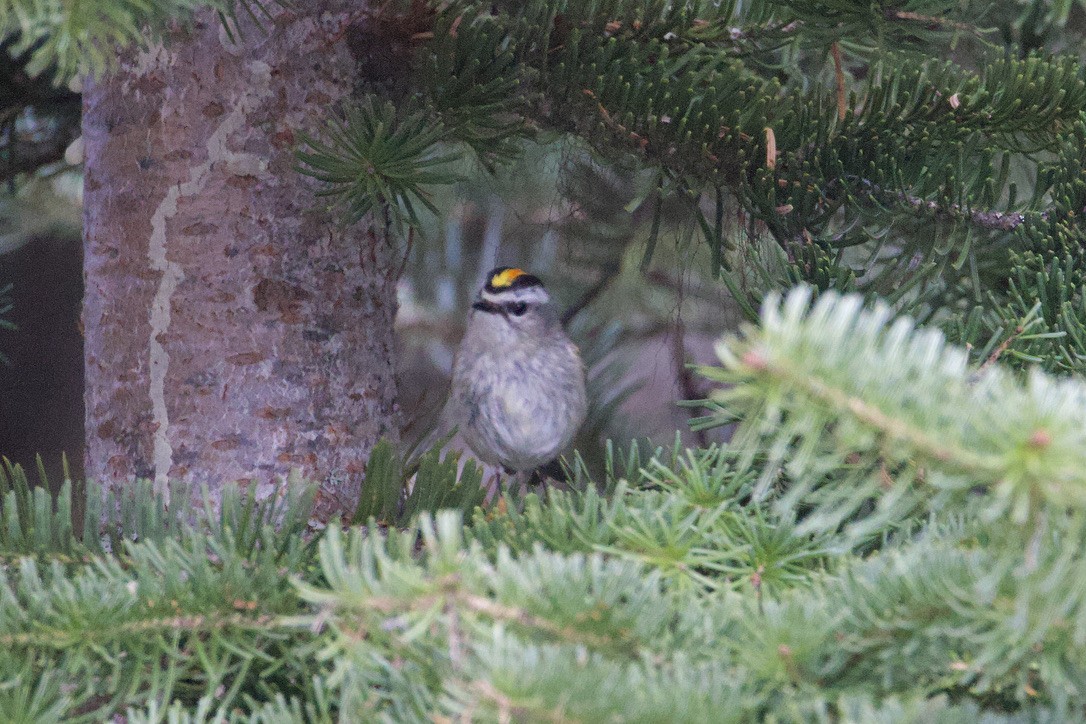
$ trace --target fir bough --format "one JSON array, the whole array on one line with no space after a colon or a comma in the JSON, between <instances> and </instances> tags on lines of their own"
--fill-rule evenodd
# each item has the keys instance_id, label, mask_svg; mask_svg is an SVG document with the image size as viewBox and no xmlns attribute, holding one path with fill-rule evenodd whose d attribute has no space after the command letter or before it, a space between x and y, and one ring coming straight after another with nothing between
<instances>
[{"instance_id":1,"label":"fir bough","mask_svg":"<svg viewBox=\"0 0 1086 724\"><path fill-rule=\"evenodd\" d=\"M938 324L980 356L1001 347L1017 360L1044 360L1049 369L1077 370L1082 323L1076 290L1080 264L1075 239L1085 207L1075 184L1081 185L1086 76L1079 58L1004 45L974 20L990 8L943 0L874 6L850 1L733 3L534 0L514 3L459 0L430 6L405 3L384 5L375 17L427 29L416 34L399 92L428 110L427 128L447 146L469 148L488 168L515 153L519 140L561 133L580 138L605 157L657 174L659 194L685 200L712 252L710 272L723 275L749 316L765 293L799 284L887 299L899 310ZM1045 325L1027 336L1016 329L1039 301ZM944 55L963 37L971 49L957 63L935 59L934 47ZM644 254L647 266L659 231L659 211ZM362 164L346 176L362 179ZM426 155L412 155L419 170ZM343 187L367 188L359 179Z\"/></svg>"},{"instance_id":2,"label":"fir bough","mask_svg":"<svg viewBox=\"0 0 1086 724\"><path fill-rule=\"evenodd\" d=\"M413 481L391 449L372 458L354 526L308 531L309 499L295 487L263 502L234 491L204 512L169 508L147 483L119 493L89 487L81 526L71 484L50 496L11 466L0 484L0 709L15 720L130 721L536 720L833 721L1074 721L1086 716L1086 492L1083 380L1005 370L1004 361L1038 359L1061 373L1078 369L1082 355L1081 172L1086 86L1080 61L1038 52L981 54L980 69L921 57L928 44L972 34L967 7L940 0L886 6L855 2L473 1L434 4L392 2L373 12L422 14L399 106L368 98L309 141L300 163L356 216L374 211L415 224L439 157L463 147L489 166L508 158L522 139L571 132L600 152L653 171L658 191L685 199L726 278L753 309L762 292L804 281L813 285L765 303L760 325L722 344L706 425L740 422L736 440L725 449L614 452L597 481L575 463L572 490L482 503L478 478L432 452ZM0 23L68 75L105 63L103 43L145 41L142 26L196 5L146 6L113 0L97 5L0 4ZM985 351L980 359L894 314L905 308ZM744 234L726 232L726 210L742 209ZM120 512L104 529L97 524L104 510ZM880 293L897 306L870 305Z\"/></svg>"},{"instance_id":3,"label":"fir bough","mask_svg":"<svg viewBox=\"0 0 1086 724\"><path fill-rule=\"evenodd\" d=\"M10 51L14 56L27 52L33 56L26 70L33 75L45 72L52 73L58 83L65 83L74 78L85 75L94 76L115 67L118 50L129 46L146 44L149 38L162 31L172 22L189 20L197 10L207 7L217 10L229 33L236 29L239 15L259 21L267 18L271 7L284 4L278 0L163 0L152 2L141 0L78 0L72 3L61 0L1 0L0 5L0 40L14 39Z\"/></svg>"},{"instance_id":4,"label":"fir bough","mask_svg":"<svg viewBox=\"0 0 1086 724\"><path fill-rule=\"evenodd\" d=\"M57 551L56 535L0 539L8 561L1 577L0 640L9 654L0 665L13 711L96 720L124 712L133 720L331 721L339 718L419 721L466 716L473 719L828 721L935 717L949 720L1081 720L1086 710L1086 585L1086 484L1081 445L1084 383L1036 373L1024 381L995 364L978 370L963 351L881 309L865 310L861 299L800 291L766 303L761 324L720 345L722 365L704 370L728 385L715 394L708 424L743 417L734 445L694 451L612 451L605 480L579 488L484 504L465 497L460 511L434 512L422 501L395 527L332 528L312 538L305 532L306 498L262 502L233 494L206 524L176 518L151 497L135 502L133 520L148 521L116 541L113 553ZM402 468L374 461L370 483L402 480ZM74 529L51 500L42 524L61 531ZM453 491L457 472L434 454L431 467ZM5 518L18 519L21 492L4 497ZM401 489L389 516L411 497Z\"/></svg>"}]
</instances>

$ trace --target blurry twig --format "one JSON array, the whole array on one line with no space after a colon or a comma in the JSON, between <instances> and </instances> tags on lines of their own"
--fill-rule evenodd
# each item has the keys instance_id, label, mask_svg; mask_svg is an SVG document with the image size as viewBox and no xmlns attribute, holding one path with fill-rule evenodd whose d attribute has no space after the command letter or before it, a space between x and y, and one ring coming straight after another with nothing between
<instances>
[{"instance_id":1,"label":"blurry twig","mask_svg":"<svg viewBox=\"0 0 1086 724\"><path fill-rule=\"evenodd\" d=\"M409 226L407 235L405 251L397 272L395 278L397 281L402 279L413 248L414 236L414 227Z\"/></svg>"},{"instance_id":2,"label":"blurry twig","mask_svg":"<svg viewBox=\"0 0 1086 724\"><path fill-rule=\"evenodd\" d=\"M685 341L685 324L680 313L676 315L675 322L672 328L673 332L671 336L673 363L675 367L676 379L680 392L682 401L698 400L705 396L698 392L694 379L693 373L687 362L687 355ZM708 446L708 440L705 430L701 429L694 432L698 446L703 448Z\"/></svg>"},{"instance_id":3,"label":"blurry twig","mask_svg":"<svg viewBox=\"0 0 1086 724\"><path fill-rule=\"evenodd\" d=\"M1015 328L1014 332L1002 341L983 363L976 372L976 378L984 374L990 367L994 365L1013 343L1025 330L1024 326L1020 325Z\"/></svg>"},{"instance_id":4,"label":"blurry twig","mask_svg":"<svg viewBox=\"0 0 1086 724\"><path fill-rule=\"evenodd\" d=\"M832 57L834 62L837 108L838 120L843 122L846 118L847 110L845 83L841 51L838 42L834 41L830 48Z\"/></svg>"},{"instance_id":5,"label":"blurry twig","mask_svg":"<svg viewBox=\"0 0 1086 724\"><path fill-rule=\"evenodd\" d=\"M417 427L423 422L431 422L440 416L445 401L433 405L434 398L441 396L434 389L430 388L424 390L416 405L420 411L409 420L401 429L400 433L402 438L408 438ZM419 435L419 440L426 435Z\"/></svg>"},{"instance_id":6,"label":"blurry twig","mask_svg":"<svg viewBox=\"0 0 1086 724\"><path fill-rule=\"evenodd\" d=\"M579 300L562 314L560 320L563 327L568 326L572 319L603 293L620 270L620 265L616 262L608 262L602 267L599 280L581 296Z\"/></svg>"}]
</instances>

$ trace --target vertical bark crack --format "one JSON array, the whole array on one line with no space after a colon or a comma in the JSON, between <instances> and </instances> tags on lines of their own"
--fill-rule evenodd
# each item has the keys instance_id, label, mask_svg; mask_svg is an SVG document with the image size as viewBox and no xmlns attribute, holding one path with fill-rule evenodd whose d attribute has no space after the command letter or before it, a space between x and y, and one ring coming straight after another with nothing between
<instances>
[{"instance_id":1,"label":"vertical bark crack","mask_svg":"<svg viewBox=\"0 0 1086 724\"><path fill-rule=\"evenodd\" d=\"M314 200L312 183L293 172L296 130L321 128L339 103L352 97L356 66L346 47L329 44L329 37L364 0L313 0L295 12L277 12L271 24L232 41L224 36L214 10L200 11L187 31L170 34L168 44L126 56L117 72L89 85L83 105L87 152L85 228L88 474L120 490L136 476L151 479L161 491L177 482L200 508L205 487L214 506L225 485L240 484L262 497L287 479L321 486L314 517L328 522L352 507L360 489L365 462L378 438L397 435L394 373L395 251L372 216L350 226Z\"/></svg>"},{"instance_id":2,"label":"vertical bark crack","mask_svg":"<svg viewBox=\"0 0 1086 724\"><path fill-rule=\"evenodd\" d=\"M149 390L154 428L153 462L156 488L164 495L168 495L168 477L173 464L173 448L170 442L170 420L165 387L171 357L165 346L171 321L172 295L185 276L182 266L168 260L167 223L177 214L179 202L186 197L201 193L215 164L225 164L230 173L251 175L261 179L267 176L266 161L257 155L230 151L228 144L230 136L246 126L248 117L270 93L270 65L261 61L253 61L247 65L253 82L208 139L206 146L207 155L204 162L190 170L189 181L171 187L152 215L148 255L151 268L161 273L150 311L149 368Z\"/></svg>"}]
</instances>

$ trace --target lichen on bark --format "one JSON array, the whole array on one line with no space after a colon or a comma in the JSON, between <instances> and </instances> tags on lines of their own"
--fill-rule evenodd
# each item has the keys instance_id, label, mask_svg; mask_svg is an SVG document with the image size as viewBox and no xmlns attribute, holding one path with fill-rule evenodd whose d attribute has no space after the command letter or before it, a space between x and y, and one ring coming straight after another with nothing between
<instances>
[{"instance_id":1,"label":"lichen on bark","mask_svg":"<svg viewBox=\"0 0 1086 724\"><path fill-rule=\"evenodd\" d=\"M346 228L317 202L307 181L295 171L294 146L298 131L314 131L353 88L354 59L334 38L350 16L351 3L331 0L280 13L263 29L249 28L236 43L227 37L214 15L205 14L189 29L125 60L117 71L85 89L83 130L86 153L85 211L86 461L88 476L120 486L137 477L179 479L215 490L231 480L264 486L297 471L322 485L317 513L326 518L351 505L369 449L381 435L395 435L394 340L396 248L380 224L365 222Z\"/></svg>"}]
</instances>

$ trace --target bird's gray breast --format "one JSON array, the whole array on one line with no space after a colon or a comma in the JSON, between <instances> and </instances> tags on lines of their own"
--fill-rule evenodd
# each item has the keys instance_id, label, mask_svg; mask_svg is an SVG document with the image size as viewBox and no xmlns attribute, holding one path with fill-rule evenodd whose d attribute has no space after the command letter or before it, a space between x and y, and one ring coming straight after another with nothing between
<instances>
[{"instance_id":1,"label":"bird's gray breast","mask_svg":"<svg viewBox=\"0 0 1086 724\"><path fill-rule=\"evenodd\" d=\"M462 430L469 444L481 459L519 470L534 468L552 459L568 444L584 416L583 374L575 350L564 339L559 345L531 350L530 354L514 350L499 350L467 360L460 371L459 400L462 407Z\"/></svg>"}]
</instances>

